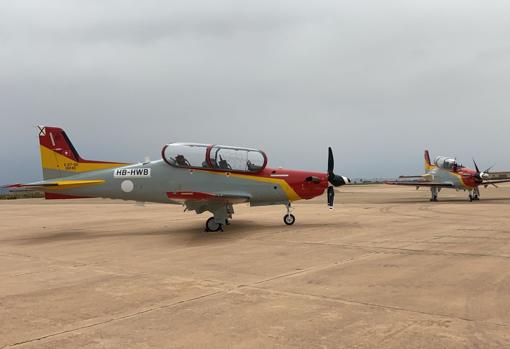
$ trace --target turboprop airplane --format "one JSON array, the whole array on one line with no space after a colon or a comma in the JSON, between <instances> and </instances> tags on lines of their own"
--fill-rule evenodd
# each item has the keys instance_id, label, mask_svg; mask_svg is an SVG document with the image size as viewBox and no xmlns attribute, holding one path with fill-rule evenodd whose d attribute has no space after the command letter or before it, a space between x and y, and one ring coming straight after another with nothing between
<instances>
[{"instance_id":1,"label":"turboprop airplane","mask_svg":"<svg viewBox=\"0 0 510 349\"><path fill-rule=\"evenodd\" d=\"M475 160L473 160L475 169L466 168L462 164L457 162L455 158L439 156L435 159L434 163L431 163L428 150L426 150L424 158L425 174L420 176L400 176L398 181L386 181L385 184L395 185L412 186L418 189L421 187L429 187L431 191L431 197L430 201L438 201L438 195L442 188L450 188L469 192L469 199L471 202L480 199L480 192L479 187L483 185L486 189L490 184L496 187L498 183L510 182L510 179L490 180L490 168L481 172Z\"/></svg>"},{"instance_id":2,"label":"turboprop airplane","mask_svg":"<svg viewBox=\"0 0 510 349\"><path fill-rule=\"evenodd\" d=\"M310 199L323 194L326 189L328 206L333 207L335 193L334 188L350 183L348 178L334 174L334 160L331 147L328 151L328 172L313 172L267 167L268 159L262 150L238 147L189 143L171 143L163 147L160 160L133 164L117 162L109 162L85 160L80 156L63 130L56 127L38 126L42 167L44 180L26 184L16 184L4 186L11 191L44 191L46 199L63 199L96 197L183 205L186 211L194 211L198 214L208 211L214 215L206 221L206 231L218 231L228 224L234 212L233 204L248 203L252 206L277 205L282 204L286 206L287 212L284 216L284 224L293 225L296 217L291 213L291 202L303 199Z\"/></svg>"}]
</instances>

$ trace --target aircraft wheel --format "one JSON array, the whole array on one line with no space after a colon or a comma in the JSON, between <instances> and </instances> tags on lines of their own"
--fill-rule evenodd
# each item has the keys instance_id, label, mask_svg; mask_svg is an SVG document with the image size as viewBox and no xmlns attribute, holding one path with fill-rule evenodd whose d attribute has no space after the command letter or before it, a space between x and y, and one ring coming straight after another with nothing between
<instances>
[{"instance_id":1,"label":"aircraft wheel","mask_svg":"<svg viewBox=\"0 0 510 349\"><path fill-rule=\"evenodd\" d=\"M214 217L212 217L208 219L206 223L206 232L216 232L221 230L222 231L223 229L222 224L216 223L214 219Z\"/></svg>"},{"instance_id":2,"label":"aircraft wheel","mask_svg":"<svg viewBox=\"0 0 510 349\"><path fill-rule=\"evenodd\" d=\"M293 225L295 222L295 216L292 214L286 214L283 219L285 224L291 226L289 225Z\"/></svg>"}]
</instances>

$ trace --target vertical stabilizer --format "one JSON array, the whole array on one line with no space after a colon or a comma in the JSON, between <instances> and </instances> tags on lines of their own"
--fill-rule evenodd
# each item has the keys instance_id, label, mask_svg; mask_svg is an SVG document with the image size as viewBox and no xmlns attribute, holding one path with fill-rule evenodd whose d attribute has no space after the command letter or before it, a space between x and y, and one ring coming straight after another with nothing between
<instances>
[{"instance_id":1,"label":"vertical stabilizer","mask_svg":"<svg viewBox=\"0 0 510 349\"><path fill-rule=\"evenodd\" d=\"M428 150L425 150L424 155L424 166L425 172L427 172L431 170L433 166L432 166L430 158L430 155Z\"/></svg>"},{"instance_id":2,"label":"vertical stabilizer","mask_svg":"<svg viewBox=\"0 0 510 349\"><path fill-rule=\"evenodd\" d=\"M65 132L61 128L44 126L38 126L40 147L41 163L44 179L52 179L65 177L75 175L79 173L118 167L127 165L126 163L95 161L86 160L80 157L80 156Z\"/></svg>"}]
</instances>

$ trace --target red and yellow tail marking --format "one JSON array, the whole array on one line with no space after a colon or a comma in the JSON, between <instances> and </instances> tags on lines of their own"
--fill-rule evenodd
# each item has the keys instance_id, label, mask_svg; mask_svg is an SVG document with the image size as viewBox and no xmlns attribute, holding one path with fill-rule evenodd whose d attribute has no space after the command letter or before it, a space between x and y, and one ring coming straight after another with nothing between
<instances>
[{"instance_id":1,"label":"red and yellow tail marking","mask_svg":"<svg viewBox=\"0 0 510 349\"><path fill-rule=\"evenodd\" d=\"M86 162L76 161L53 150L49 149L41 144L40 148L42 167L45 169L80 173L81 172L95 171L100 170L114 168L128 165L125 163L101 162Z\"/></svg>"},{"instance_id":2,"label":"red and yellow tail marking","mask_svg":"<svg viewBox=\"0 0 510 349\"><path fill-rule=\"evenodd\" d=\"M428 150L425 150L424 157L424 167L426 172L433 170L436 166L431 164L431 162L429 152Z\"/></svg>"}]
</instances>

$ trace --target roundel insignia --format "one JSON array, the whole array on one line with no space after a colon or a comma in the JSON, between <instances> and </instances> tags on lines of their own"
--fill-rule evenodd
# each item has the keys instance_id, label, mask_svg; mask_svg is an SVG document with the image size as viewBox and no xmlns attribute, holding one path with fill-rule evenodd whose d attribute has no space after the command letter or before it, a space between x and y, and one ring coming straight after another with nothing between
<instances>
[{"instance_id":1,"label":"roundel insignia","mask_svg":"<svg viewBox=\"0 0 510 349\"><path fill-rule=\"evenodd\" d=\"M128 193L133 191L134 187L134 183L130 180L125 180L121 182L121 188L123 192Z\"/></svg>"}]
</instances>

